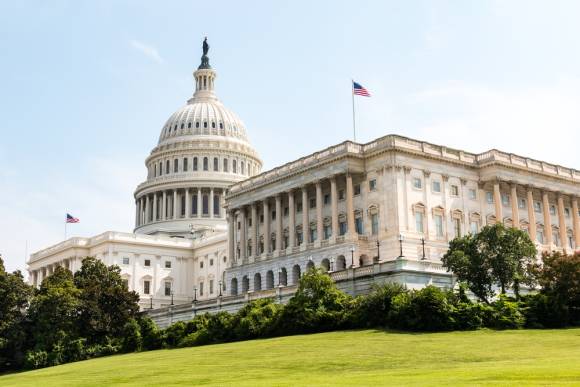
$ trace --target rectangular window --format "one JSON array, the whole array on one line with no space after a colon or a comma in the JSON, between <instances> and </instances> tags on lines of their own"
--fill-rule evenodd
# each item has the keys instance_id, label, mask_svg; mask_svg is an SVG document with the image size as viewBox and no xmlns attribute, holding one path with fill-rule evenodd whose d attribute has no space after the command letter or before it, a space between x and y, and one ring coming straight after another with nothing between
<instances>
[{"instance_id":1,"label":"rectangular window","mask_svg":"<svg viewBox=\"0 0 580 387\"><path fill-rule=\"evenodd\" d=\"M362 217L359 217L355 218L355 224L356 232L359 234L363 234L364 230L363 229L363 221Z\"/></svg>"},{"instance_id":2,"label":"rectangular window","mask_svg":"<svg viewBox=\"0 0 580 387\"><path fill-rule=\"evenodd\" d=\"M298 203L296 209L297 213L301 213L303 209L303 205L300 201L300 203Z\"/></svg>"},{"instance_id":3,"label":"rectangular window","mask_svg":"<svg viewBox=\"0 0 580 387\"><path fill-rule=\"evenodd\" d=\"M283 213L284 211L284 216L288 216L289 214L289 207L284 207Z\"/></svg>"},{"instance_id":4,"label":"rectangular window","mask_svg":"<svg viewBox=\"0 0 580 387\"><path fill-rule=\"evenodd\" d=\"M450 192L451 196L459 196L459 187L456 185L451 185L451 190Z\"/></svg>"},{"instance_id":5,"label":"rectangular window","mask_svg":"<svg viewBox=\"0 0 580 387\"><path fill-rule=\"evenodd\" d=\"M568 208L566 208L564 209L565 217L569 218L570 216L570 209Z\"/></svg>"},{"instance_id":6,"label":"rectangular window","mask_svg":"<svg viewBox=\"0 0 580 387\"><path fill-rule=\"evenodd\" d=\"M342 189L338 191L338 194L339 200L344 200L345 198L345 191Z\"/></svg>"},{"instance_id":7,"label":"rectangular window","mask_svg":"<svg viewBox=\"0 0 580 387\"><path fill-rule=\"evenodd\" d=\"M436 193L440 193L441 191L441 182L437 180L434 180L432 183L432 191Z\"/></svg>"},{"instance_id":8,"label":"rectangular window","mask_svg":"<svg viewBox=\"0 0 580 387\"><path fill-rule=\"evenodd\" d=\"M424 231L424 218L423 213L419 212L415 212L415 216L416 230L418 233L423 233Z\"/></svg>"},{"instance_id":9,"label":"rectangular window","mask_svg":"<svg viewBox=\"0 0 580 387\"><path fill-rule=\"evenodd\" d=\"M210 280L209 283L209 293L212 294L213 294L214 290L214 280Z\"/></svg>"},{"instance_id":10,"label":"rectangular window","mask_svg":"<svg viewBox=\"0 0 580 387\"><path fill-rule=\"evenodd\" d=\"M324 233L324 239L329 239L331 236L331 226L329 225L324 225L323 229Z\"/></svg>"},{"instance_id":11,"label":"rectangular window","mask_svg":"<svg viewBox=\"0 0 580 387\"><path fill-rule=\"evenodd\" d=\"M145 280L143 283L143 293L147 295L150 294L150 282L149 280Z\"/></svg>"},{"instance_id":12,"label":"rectangular window","mask_svg":"<svg viewBox=\"0 0 580 387\"><path fill-rule=\"evenodd\" d=\"M274 220L276 219L276 215L277 215L275 210L271 212L271 219Z\"/></svg>"},{"instance_id":13,"label":"rectangular window","mask_svg":"<svg viewBox=\"0 0 580 387\"><path fill-rule=\"evenodd\" d=\"M303 243L303 235L302 231L298 231L296 232L297 244L300 245Z\"/></svg>"},{"instance_id":14,"label":"rectangular window","mask_svg":"<svg viewBox=\"0 0 580 387\"><path fill-rule=\"evenodd\" d=\"M213 258L209 260L210 267L211 266L215 265L214 264L214 259Z\"/></svg>"},{"instance_id":15,"label":"rectangular window","mask_svg":"<svg viewBox=\"0 0 580 387\"><path fill-rule=\"evenodd\" d=\"M339 234L342 236L346 234L347 230L347 223L344 221L340 221L339 224Z\"/></svg>"},{"instance_id":16,"label":"rectangular window","mask_svg":"<svg viewBox=\"0 0 580 387\"><path fill-rule=\"evenodd\" d=\"M470 188L468 192L469 192L469 199L472 200L476 200L477 198L477 193L476 189Z\"/></svg>"},{"instance_id":17,"label":"rectangular window","mask_svg":"<svg viewBox=\"0 0 580 387\"><path fill-rule=\"evenodd\" d=\"M541 213L542 211L542 207L541 202L537 201L535 201L534 204L534 211L538 213Z\"/></svg>"},{"instance_id":18,"label":"rectangular window","mask_svg":"<svg viewBox=\"0 0 580 387\"><path fill-rule=\"evenodd\" d=\"M150 259L145 259L144 261L144 265L145 267L149 267L151 266L151 262Z\"/></svg>"},{"instance_id":19,"label":"rectangular window","mask_svg":"<svg viewBox=\"0 0 580 387\"><path fill-rule=\"evenodd\" d=\"M554 232L553 230L553 237L554 245L555 245L559 247L560 245L560 243L559 232Z\"/></svg>"},{"instance_id":20,"label":"rectangular window","mask_svg":"<svg viewBox=\"0 0 580 387\"><path fill-rule=\"evenodd\" d=\"M202 282L200 282L199 286L200 296L203 296L204 294L204 283Z\"/></svg>"},{"instance_id":21,"label":"rectangular window","mask_svg":"<svg viewBox=\"0 0 580 387\"><path fill-rule=\"evenodd\" d=\"M330 201L331 197L330 199L330 194L325 194L323 197L324 203L325 205L329 205L331 200Z\"/></svg>"},{"instance_id":22,"label":"rectangular window","mask_svg":"<svg viewBox=\"0 0 580 387\"><path fill-rule=\"evenodd\" d=\"M171 261L165 261L165 268L171 268L171 265L172 267Z\"/></svg>"},{"instance_id":23,"label":"rectangular window","mask_svg":"<svg viewBox=\"0 0 580 387\"><path fill-rule=\"evenodd\" d=\"M540 244L544 244L544 235L542 230L537 230L536 234L536 238L537 240Z\"/></svg>"},{"instance_id":24,"label":"rectangular window","mask_svg":"<svg viewBox=\"0 0 580 387\"><path fill-rule=\"evenodd\" d=\"M316 207L316 198L311 198L309 201L309 207L312 209Z\"/></svg>"},{"instance_id":25,"label":"rectangular window","mask_svg":"<svg viewBox=\"0 0 580 387\"><path fill-rule=\"evenodd\" d=\"M553 205L552 205L548 208L550 208L550 214L552 215L556 215L556 207Z\"/></svg>"},{"instance_id":26,"label":"rectangular window","mask_svg":"<svg viewBox=\"0 0 580 387\"><path fill-rule=\"evenodd\" d=\"M526 203L527 205L526 199L522 198L521 197L518 201L518 208L521 209L525 209L526 207Z\"/></svg>"},{"instance_id":27,"label":"rectangular window","mask_svg":"<svg viewBox=\"0 0 580 387\"><path fill-rule=\"evenodd\" d=\"M454 227L455 237L461 237L461 219L455 218L454 221Z\"/></svg>"},{"instance_id":28,"label":"rectangular window","mask_svg":"<svg viewBox=\"0 0 580 387\"><path fill-rule=\"evenodd\" d=\"M164 284L164 292L165 296L170 296L171 294L171 283L170 281L166 281Z\"/></svg>"},{"instance_id":29,"label":"rectangular window","mask_svg":"<svg viewBox=\"0 0 580 387\"><path fill-rule=\"evenodd\" d=\"M377 215L376 213L371 215L371 229L372 235L378 235L379 227L379 222L378 224L379 219L378 218L378 213Z\"/></svg>"},{"instance_id":30,"label":"rectangular window","mask_svg":"<svg viewBox=\"0 0 580 387\"><path fill-rule=\"evenodd\" d=\"M122 261L123 265L129 265L130 261L131 260L127 257L123 257Z\"/></svg>"},{"instance_id":31,"label":"rectangular window","mask_svg":"<svg viewBox=\"0 0 580 387\"><path fill-rule=\"evenodd\" d=\"M413 177L413 187L416 189L421 189L422 187L422 180L419 178L415 177L414 179Z\"/></svg>"},{"instance_id":32,"label":"rectangular window","mask_svg":"<svg viewBox=\"0 0 580 387\"><path fill-rule=\"evenodd\" d=\"M371 179L369 182L369 190L372 191L376 190L376 187L377 183L376 179Z\"/></svg>"},{"instance_id":33,"label":"rectangular window","mask_svg":"<svg viewBox=\"0 0 580 387\"><path fill-rule=\"evenodd\" d=\"M508 194L501 194L501 199L503 207L504 206L508 206L510 202L510 198Z\"/></svg>"},{"instance_id":34,"label":"rectangular window","mask_svg":"<svg viewBox=\"0 0 580 387\"><path fill-rule=\"evenodd\" d=\"M476 234L478 233L478 222L476 221L471 221L470 224L470 232L475 235Z\"/></svg>"},{"instance_id":35,"label":"rectangular window","mask_svg":"<svg viewBox=\"0 0 580 387\"><path fill-rule=\"evenodd\" d=\"M491 192L486 192L486 200L488 204L490 204L494 203L493 193Z\"/></svg>"},{"instance_id":36,"label":"rectangular window","mask_svg":"<svg viewBox=\"0 0 580 387\"><path fill-rule=\"evenodd\" d=\"M310 241L313 242L316 240L317 240L317 230L315 228L311 228L310 231Z\"/></svg>"},{"instance_id":37,"label":"rectangular window","mask_svg":"<svg viewBox=\"0 0 580 387\"><path fill-rule=\"evenodd\" d=\"M355 197L356 195L360 195L361 191L361 189L360 184L356 184L354 187L354 193Z\"/></svg>"},{"instance_id":38,"label":"rectangular window","mask_svg":"<svg viewBox=\"0 0 580 387\"><path fill-rule=\"evenodd\" d=\"M443 219L442 215L436 215L434 216L436 235L437 237L441 238L444 236L443 225Z\"/></svg>"}]
</instances>

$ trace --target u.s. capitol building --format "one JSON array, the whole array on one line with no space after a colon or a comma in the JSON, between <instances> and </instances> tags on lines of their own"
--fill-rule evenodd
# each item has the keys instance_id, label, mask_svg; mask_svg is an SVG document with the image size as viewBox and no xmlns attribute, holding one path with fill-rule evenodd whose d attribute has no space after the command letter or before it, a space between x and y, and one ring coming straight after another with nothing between
<instances>
[{"instance_id":1,"label":"u.s. capitol building","mask_svg":"<svg viewBox=\"0 0 580 387\"><path fill-rule=\"evenodd\" d=\"M475 154L397 135L388 135L365 144L345 141L265 172L258 154L249 141L244 123L220 102L214 91L217 73L210 67L206 45L201 65L194 73L195 92L185 105L172 114L162 128L158 143L146 159L147 177L135 190L135 233L107 232L88 238L75 237L32 254L28 262L29 280L36 286L59 265L77 271L84 256L95 256L109 265L118 264L129 288L140 294L142 309L160 309L157 317L177 314L177 318L186 318L198 308L210 311L219 308L234 310L251 298L276 296L281 300L291 295L301 274L311 266L322 267L345 290L355 294L365 291L371 282L398 281L412 288L433 284L443 287L453 286L453 278L440 264L449 240L466 233L476 233L481 227L498 222L525 230L541 251L561 250L572 251L580 248L580 171L496 150Z\"/></svg>"}]
</instances>

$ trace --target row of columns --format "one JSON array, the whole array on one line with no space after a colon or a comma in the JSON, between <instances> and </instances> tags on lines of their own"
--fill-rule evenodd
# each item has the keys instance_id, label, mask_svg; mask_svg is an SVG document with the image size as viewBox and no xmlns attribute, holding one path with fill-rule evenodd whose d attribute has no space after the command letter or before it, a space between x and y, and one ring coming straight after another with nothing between
<instances>
[{"instance_id":1,"label":"row of columns","mask_svg":"<svg viewBox=\"0 0 580 387\"><path fill-rule=\"evenodd\" d=\"M264 218L263 226L264 246L265 253L282 251L283 235L282 195L286 195L288 199L288 248L296 247L296 201L295 194L299 189L302 199L302 214L303 244L311 242L320 242L323 238L323 208L322 181L314 181L316 204L315 213L317 237L316 241L309 241L309 229L310 221L309 214L310 206L308 194L310 184L274 195L274 201L276 217L274 227L275 237L275 246L270 246L271 224L270 197L250 204L251 228L246 226L247 222L246 215L246 206L228 209L229 228L228 249L231 257L235 257L237 234L236 214L240 224L239 236L240 246L240 259L248 258L247 239L251 240L251 256L258 256L259 233L258 206L261 205ZM352 236L356 235L354 215L354 196L352 174L344 174L346 191L347 235ZM333 239L339 235L337 179L342 175L334 175L329 178L331 190L331 209L332 217L331 226ZM249 239L246 233L246 228L250 232Z\"/></svg>"},{"instance_id":2,"label":"row of columns","mask_svg":"<svg viewBox=\"0 0 580 387\"><path fill-rule=\"evenodd\" d=\"M544 229L544 244L551 246L554 241L554 237L552 233L552 224L550 210L549 192L546 190L541 190L541 200ZM534 206L533 186L526 186L526 195L529 229L529 234L532 241L537 242L536 212ZM561 193L557 193L557 210L559 234L559 238L562 246L568 246L567 229L565 216L564 195ZM572 217L574 240L576 249L580 249L580 219L579 212L578 197L572 196L570 199L572 206ZM510 189L512 226L516 228L520 228L520 223L519 208L517 190L518 185L514 183L510 183ZM496 219L501 222L503 219L503 210L502 205L500 181L496 180L493 184L493 191Z\"/></svg>"},{"instance_id":3,"label":"row of columns","mask_svg":"<svg viewBox=\"0 0 580 387\"><path fill-rule=\"evenodd\" d=\"M53 274L57 267L63 267L72 271L76 269L73 267L74 263L74 258L69 259L65 259L61 261L50 264L38 269L30 271L30 274L32 278L32 284L35 286L39 286L45 278Z\"/></svg>"},{"instance_id":4,"label":"row of columns","mask_svg":"<svg viewBox=\"0 0 580 387\"><path fill-rule=\"evenodd\" d=\"M190 192L190 188L182 189L166 190L145 195L136 200L136 217L135 221L136 227L152 222L184 218L188 219L193 217L192 210L192 202ZM218 193L219 209L219 213L215 215L214 210L215 203L214 198L216 193L214 188L209 188L208 199L208 211L207 215L203 215L203 192L207 192L203 187L197 187L194 191L197 195L197 210L196 217L200 218L206 216L210 218L218 217L221 218L221 209L223 206L224 190ZM184 217L181 216L181 211L178 212L178 191L183 191L185 206ZM158 206L159 198L161 198L162 207L159 215ZM171 199L171 204L168 200Z\"/></svg>"}]
</instances>

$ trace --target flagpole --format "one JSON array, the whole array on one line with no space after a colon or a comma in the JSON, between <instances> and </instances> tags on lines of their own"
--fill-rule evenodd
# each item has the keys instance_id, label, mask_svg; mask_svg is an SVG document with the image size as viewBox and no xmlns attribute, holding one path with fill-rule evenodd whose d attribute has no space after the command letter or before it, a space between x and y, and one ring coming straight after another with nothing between
<instances>
[{"instance_id":1,"label":"flagpole","mask_svg":"<svg viewBox=\"0 0 580 387\"><path fill-rule=\"evenodd\" d=\"M354 89L354 81L355 80L351 79L351 88L352 102L352 106L353 126L353 141L356 142L356 132L355 113L355 108Z\"/></svg>"}]
</instances>

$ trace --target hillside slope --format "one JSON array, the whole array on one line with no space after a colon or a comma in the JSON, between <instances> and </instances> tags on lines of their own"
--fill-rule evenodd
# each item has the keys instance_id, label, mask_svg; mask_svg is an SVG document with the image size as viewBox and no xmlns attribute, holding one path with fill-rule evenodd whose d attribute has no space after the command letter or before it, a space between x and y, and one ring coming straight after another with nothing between
<instances>
[{"instance_id":1,"label":"hillside slope","mask_svg":"<svg viewBox=\"0 0 580 387\"><path fill-rule=\"evenodd\" d=\"M0 377L0 386L51 386L164 385L269 385L377 385L504 384L522 385L529 384L580 384L580 329L563 330L480 331L425 334L395 333L371 330L339 332L268 339L191 348L155 351L102 358L34 371Z\"/></svg>"}]
</instances>

